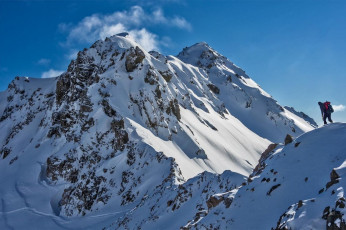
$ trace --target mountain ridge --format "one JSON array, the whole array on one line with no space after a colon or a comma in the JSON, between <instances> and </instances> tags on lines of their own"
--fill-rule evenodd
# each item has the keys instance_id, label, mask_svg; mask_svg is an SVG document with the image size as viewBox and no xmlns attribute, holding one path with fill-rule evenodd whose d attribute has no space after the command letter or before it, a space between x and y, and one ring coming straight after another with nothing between
<instances>
[{"instance_id":1,"label":"mountain ridge","mask_svg":"<svg viewBox=\"0 0 346 230\"><path fill-rule=\"evenodd\" d=\"M345 136L346 123L335 123L307 132L286 145L280 144L271 150L262 164L264 167L258 172L250 177L247 184L243 184L236 192L236 196L230 195L224 196L233 200L230 208L220 202L219 207L208 213L215 213L200 220L196 223L192 221L188 229L218 228L223 229L251 229L255 228L266 229L344 229L346 225L345 214L345 201L344 188L346 184L344 180L346 165L344 152L346 148L342 141ZM250 211L252 216L251 221L243 221L248 219Z\"/></svg>"},{"instance_id":2,"label":"mountain ridge","mask_svg":"<svg viewBox=\"0 0 346 230\"><path fill-rule=\"evenodd\" d=\"M156 225L159 221L163 226L166 220L182 214L185 223L175 223L182 226L191 221L191 206L200 207L201 214L193 214L198 219L219 202L213 195L235 189L241 185L252 172L262 153L270 143L281 141L288 134L296 137L314 128L307 120L282 107L238 67L204 43L187 48L176 57L163 55L157 52L148 52L143 49L125 33L94 42L90 48L79 52L76 59L72 60L66 72L56 78L49 79L15 78L9 86L8 90L0 94L1 103L0 108L0 128L5 132L0 138L1 153L0 169L4 170L0 179L6 185L1 189L3 213L7 218L0 223L10 223L17 226L16 215L11 214L15 209L28 220L32 218L44 225L64 226L62 220L73 220L82 216L89 217L90 224L93 214L107 221L103 224L109 228L133 228L141 226L146 222ZM71 221L67 221L65 227L75 225ZM161 201L163 194L168 196ZM4 175L12 179L7 181ZM136 215L141 216L137 221ZM199 199L198 194L204 198ZM16 191L13 195L12 188Z\"/></svg>"}]
</instances>

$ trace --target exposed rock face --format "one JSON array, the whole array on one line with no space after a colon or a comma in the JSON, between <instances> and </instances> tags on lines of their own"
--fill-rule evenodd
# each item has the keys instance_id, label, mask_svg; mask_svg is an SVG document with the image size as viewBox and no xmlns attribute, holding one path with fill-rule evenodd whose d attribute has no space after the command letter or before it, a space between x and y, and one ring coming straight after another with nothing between
<instances>
[{"instance_id":1,"label":"exposed rock face","mask_svg":"<svg viewBox=\"0 0 346 230\"><path fill-rule=\"evenodd\" d=\"M159 72L163 78L164 78L166 82L170 82L171 78L172 80L173 75L170 71L166 70L168 71L159 71Z\"/></svg>"},{"instance_id":2,"label":"exposed rock face","mask_svg":"<svg viewBox=\"0 0 346 230\"><path fill-rule=\"evenodd\" d=\"M285 138L284 143L286 145L293 142L293 137L291 135L287 134Z\"/></svg>"},{"instance_id":3,"label":"exposed rock face","mask_svg":"<svg viewBox=\"0 0 346 230\"><path fill-rule=\"evenodd\" d=\"M212 84L208 84L209 89L213 92L213 93L218 94L220 93L220 89L216 86Z\"/></svg>"},{"instance_id":4,"label":"exposed rock face","mask_svg":"<svg viewBox=\"0 0 346 230\"><path fill-rule=\"evenodd\" d=\"M334 169L333 169L331 173L330 174L330 180L326 185L326 189L327 189L333 185L338 183L339 181L340 176L338 175Z\"/></svg>"},{"instance_id":5,"label":"exposed rock face","mask_svg":"<svg viewBox=\"0 0 346 230\"><path fill-rule=\"evenodd\" d=\"M179 107L178 102L175 98L174 100L171 100L169 106L166 111L168 115L169 114L172 113L173 115L174 113L174 115L179 121L181 118L180 111Z\"/></svg>"},{"instance_id":6,"label":"exposed rock face","mask_svg":"<svg viewBox=\"0 0 346 230\"><path fill-rule=\"evenodd\" d=\"M274 143L270 144L266 150L261 154L261 159L260 157L259 162L256 167L255 167L253 172L251 176L255 176L261 173L265 167L265 162L269 156L270 156L272 152L273 154L273 150L279 145Z\"/></svg>"},{"instance_id":7,"label":"exposed rock face","mask_svg":"<svg viewBox=\"0 0 346 230\"><path fill-rule=\"evenodd\" d=\"M142 62L145 57L144 53L137 45L135 48L131 47L126 57L125 65L127 72L133 72Z\"/></svg>"},{"instance_id":8,"label":"exposed rock face","mask_svg":"<svg viewBox=\"0 0 346 230\"><path fill-rule=\"evenodd\" d=\"M218 206L223 200L223 197L219 198L219 199L213 196L212 197L211 196L207 202L206 201L208 209L210 209L210 208Z\"/></svg>"}]
</instances>

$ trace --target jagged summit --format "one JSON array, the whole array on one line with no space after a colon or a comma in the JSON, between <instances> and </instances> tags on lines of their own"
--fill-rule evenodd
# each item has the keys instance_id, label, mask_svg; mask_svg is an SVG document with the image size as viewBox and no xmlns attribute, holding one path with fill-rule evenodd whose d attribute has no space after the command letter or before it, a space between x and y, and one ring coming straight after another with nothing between
<instances>
[{"instance_id":1,"label":"jagged summit","mask_svg":"<svg viewBox=\"0 0 346 230\"><path fill-rule=\"evenodd\" d=\"M185 47L177 56L179 57L190 56L197 56L195 57L201 56L203 52L209 52L215 56L222 56L219 54L213 49L205 42L199 42L189 47Z\"/></svg>"},{"instance_id":2,"label":"jagged summit","mask_svg":"<svg viewBox=\"0 0 346 230\"><path fill-rule=\"evenodd\" d=\"M208 53L209 51L214 53L215 55L220 56L222 56L219 54L208 45L208 43L204 42L199 42L189 47L185 47L177 56L187 56L185 55L200 56L203 52L207 51Z\"/></svg>"},{"instance_id":3,"label":"jagged summit","mask_svg":"<svg viewBox=\"0 0 346 230\"><path fill-rule=\"evenodd\" d=\"M135 40L128 32L124 32L106 38L106 39L103 41L107 43L108 42L116 43L117 44L119 48L126 49L131 48L129 47L134 47L138 46L139 47L143 50L144 50Z\"/></svg>"},{"instance_id":4,"label":"jagged summit","mask_svg":"<svg viewBox=\"0 0 346 230\"><path fill-rule=\"evenodd\" d=\"M214 50L205 42L199 42L189 47L185 47L177 56L178 58L187 63L198 66L200 65L201 66L206 63L200 63L202 59L208 59L211 61L215 60L222 57L222 55L221 55Z\"/></svg>"},{"instance_id":5,"label":"jagged summit","mask_svg":"<svg viewBox=\"0 0 346 230\"><path fill-rule=\"evenodd\" d=\"M206 42L201 42L189 47L186 47L176 56L181 60L186 63L193 64L191 65L197 66L203 69L208 73L221 74L227 78L230 76L240 77L244 78L249 79L249 78L243 70L235 65L232 62L209 46Z\"/></svg>"},{"instance_id":6,"label":"jagged summit","mask_svg":"<svg viewBox=\"0 0 346 230\"><path fill-rule=\"evenodd\" d=\"M145 53L147 53L130 35L129 33L125 32L108 37L107 37L103 40L99 40L94 43L89 49L85 49L82 51L88 51L88 55L94 57L98 56L95 54L102 55L100 56L108 54L106 53L122 52L131 48L131 47L134 48L138 47L139 49ZM96 51L96 54L92 53Z\"/></svg>"}]
</instances>

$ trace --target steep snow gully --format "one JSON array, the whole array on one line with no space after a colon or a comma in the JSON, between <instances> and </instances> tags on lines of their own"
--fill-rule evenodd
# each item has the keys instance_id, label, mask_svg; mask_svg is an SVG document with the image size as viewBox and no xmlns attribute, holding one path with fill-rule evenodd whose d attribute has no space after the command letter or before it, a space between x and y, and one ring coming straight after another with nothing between
<instances>
[{"instance_id":1,"label":"steep snow gully","mask_svg":"<svg viewBox=\"0 0 346 230\"><path fill-rule=\"evenodd\" d=\"M303 113L280 105L242 70L205 43L199 43L185 48L176 56L166 56L154 51L147 52L125 32L96 42L89 48L79 52L76 60L72 60L66 72L56 78L44 79L17 77L11 82L7 90L0 93L0 229L326 229L345 229L345 205L344 190L346 125L338 122L318 129L314 121ZM287 134L286 143L282 144Z\"/></svg>"}]
</instances>

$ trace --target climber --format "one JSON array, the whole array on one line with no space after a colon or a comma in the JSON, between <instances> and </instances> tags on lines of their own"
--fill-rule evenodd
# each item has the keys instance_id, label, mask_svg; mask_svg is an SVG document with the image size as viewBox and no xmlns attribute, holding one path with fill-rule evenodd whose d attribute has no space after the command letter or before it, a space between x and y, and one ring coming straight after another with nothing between
<instances>
[{"instance_id":1,"label":"climber","mask_svg":"<svg viewBox=\"0 0 346 230\"><path fill-rule=\"evenodd\" d=\"M334 111L333 107L332 106L329 101L327 101L323 103L322 102L318 102L318 103L320 107L321 112L323 121L324 121L324 124L327 124L327 118L330 123L334 123L333 122L331 118L331 113L335 112Z\"/></svg>"}]
</instances>

